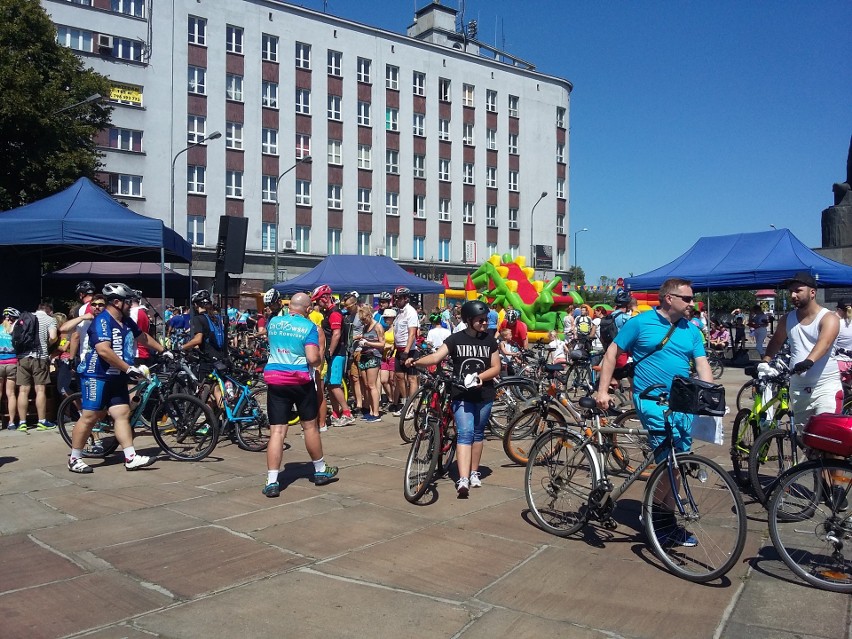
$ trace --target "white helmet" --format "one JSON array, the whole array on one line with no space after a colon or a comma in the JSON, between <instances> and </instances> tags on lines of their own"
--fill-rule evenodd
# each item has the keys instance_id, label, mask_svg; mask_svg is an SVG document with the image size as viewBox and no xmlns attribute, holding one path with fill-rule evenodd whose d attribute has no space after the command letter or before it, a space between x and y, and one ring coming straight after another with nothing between
<instances>
[{"instance_id":1,"label":"white helmet","mask_svg":"<svg viewBox=\"0 0 852 639\"><path fill-rule=\"evenodd\" d=\"M134 297L135 291L125 284L121 283L108 283L103 287L102 292L107 300L116 299L126 300Z\"/></svg>"}]
</instances>

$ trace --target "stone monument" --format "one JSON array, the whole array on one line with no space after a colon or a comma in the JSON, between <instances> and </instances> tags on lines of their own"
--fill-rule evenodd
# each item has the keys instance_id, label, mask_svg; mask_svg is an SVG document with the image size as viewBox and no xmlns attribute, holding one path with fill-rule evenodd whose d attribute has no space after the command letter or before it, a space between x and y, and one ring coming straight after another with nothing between
<instances>
[{"instance_id":1,"label":"stone monument","mask_svg":"<svg viewBox=\"0 0 852 639\"><path fill-rule=\"evenodd\" d=\"M821 225L822 233L822 248L814 250L828 258L852 266L852 138L850 144L847 160L845 182L835 183L832 187L834 198L834 205L829 207L822 211ZM825 302L831 302L842 297L848 298L852 296L852 282L849 288L825 290Z\"/></svg>"}]
</instances>

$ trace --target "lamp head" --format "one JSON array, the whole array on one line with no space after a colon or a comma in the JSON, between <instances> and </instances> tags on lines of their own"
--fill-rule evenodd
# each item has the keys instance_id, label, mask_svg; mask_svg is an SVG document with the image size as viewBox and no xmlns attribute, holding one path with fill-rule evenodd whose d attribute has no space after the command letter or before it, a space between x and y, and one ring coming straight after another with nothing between
<instances>
[{"instance_id":1,"label":"lamp head","mask_svg":"<svg viewBox=\"0 0 852 639\"><path fill-rule=\"evenodd\" d=\"M222 133L219 131L215 131L206 137L207 140L213 140L218 139L222 137Z\"/></svg>"}]
</instances>

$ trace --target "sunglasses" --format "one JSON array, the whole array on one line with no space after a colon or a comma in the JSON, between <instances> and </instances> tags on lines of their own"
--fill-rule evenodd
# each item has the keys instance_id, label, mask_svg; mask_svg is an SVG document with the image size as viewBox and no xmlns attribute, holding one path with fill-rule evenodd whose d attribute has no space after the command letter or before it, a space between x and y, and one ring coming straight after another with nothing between
<instances>
[{"instance_id":1,"label":"sunglasses","mask_svg":"<svg viewBox=\"0 0 852 639\"><path fill-rule=\"evenodd\" d=\"M91 303L90 305L95 308L103 308L105 307L105 303Z\"/></svg>"},{"instance_id":2,"label":"sunglasses","mask_svg":"<svg viewBox=\"0 0 852 639\"><path fill-rule=\"evenodd\" d=\"M680 298L681 299L685 302L688 303L692 303L694 299L694 296L687 296L674 293L670 293L669 295Z\"/></svg>"}]
</instances>

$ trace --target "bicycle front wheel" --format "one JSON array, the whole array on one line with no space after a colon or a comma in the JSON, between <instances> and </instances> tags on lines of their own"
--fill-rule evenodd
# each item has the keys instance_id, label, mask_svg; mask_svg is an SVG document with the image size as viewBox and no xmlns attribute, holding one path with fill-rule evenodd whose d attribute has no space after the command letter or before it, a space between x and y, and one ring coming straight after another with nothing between
<instances>
[{"instance_id":1,"label":"bicycle front wheel","mask_svg":"<svg viewBox=\"0 0 852 639\"><path fill-rule=\"evenodd\" d=\"M218 439L218 423L210 407L197 398L187 395L176 394L168 396L156 409L152 426L152 432L159 446L172 458L183 461L198 461L209 455L216 446Z\"/></svg>"},{"instance_id":2,"label":"bicycle front wheel","mask_svg":"<svg viewBox=\"0 0 852 639\"><path fill-rule=\"evenodd\" d=\"M764 432L756 439L749 460L748 470L752 491L761 504L766 505L776 484L779 477L790 468L807 458L804 449L800 444L798 436L794 435L791 429L789 414L786 413L779 417L779 427Z\"/></svg>"},{"instance_id":3,"label":"bicycle front wheel","mask_svg":"<svg viewBox=\"0 0 852 639\"><path fill-rule=\"evenodd\" d=\"M407 501L414 504L423 496L432 482L437 465L437 458L434 454L435 449L438 445L439 436L434 429L422 425L416 432L407 458L405 470L404 495Z\"/></svg>"},{"instance_id":4,"label":"bicycle front wheel","mask_svg":"<svg viewBox=\"0 0 852 639\"><path fill-rule=\"evenodd\" d=\"M245 403L240 410L237 416L240 420L233 423L238 446L242 449L254 452L264 451L269 443L271 432L267 411L267 404L268 392L266 386L252 390Z\"/></svg>"},{"instance_id":5,"label":"bicycle front wheel","mask_svg":"<svg viewBox=\"0 0 852 639\"><path fill-rule=\"evenodd\" d=\"M489 428L493 435L502 438L509 425L525 402L534 398L538 391L535 385L528 381L506 381L498 384L496 388L496 394L489 421Z\"/></svg>"},{"instance_id":6,"label":"bicycle front wheel","mask_svg":"<svg viewBox=\"0 0 852 639\"><path fill-rule=\"evenodd\" d=\"M407 401L401 412L399 420L399 433L402 440L406 443L412 443L417 432L420 423L427 405L427 401L430 396L430 389L426 386L421 386L415 392Z\"/></svg>"},{"instance_id":7,"label":"bicycle front wheel","mask_svg":"<svg viewBox=\"0 0 852 639\"><path fill-rule=\"evenodd\" d=\"M518 465L527 465L530 449L536 438L543 432L561 426L566 426L566 420L558 410L550 407L543 416L540 407L534 405L522 409L510 424L503 437L503 449L509 459Z\"/></svg>"},{"instance_id":8,"label":"bicycle front wheel","mask_svg":"<svg viewBox=\"0 0 852 639\"><path fill-rule=\"evenodd\" d=\"M714 580L727 573L740 557L746 538L746 513L739 491L730 476L716 463L703 457L686 453L677 453L678 468L673 470L667 461L658 465L647 483L643 503L643 518L646 534L654 552L670 572L689 581L702 583Z\"/></svg>"},{"instance_id":9,"label":"bicycle front wheel","mask_svg":"<svg viewBox=\"0 0 852 639\"><path fill-rule=\"evenodd\" d=\"M113 425L111 417L107 414L95 423L92 432L87 439L83 449L83 457L94 458L103 458L113 453L118 447L118 442L113 433ZM72 435L73 429L81 414L81 392L76 392L68 396L61 402L57 411L57 422L58 430L62 438L68 446L72 447Z\"/></svg>"},{"instance_id":10,"label":"bicycle front wheel","mask_svg":"<svg viewBox=\"0 0 852 639\"><path fill-rule=\"evenodd\" d=\"M756 380L750 380L744 384L738 391L736 399L736 406L738 411L745 409L751 410L754 404L754 401L757 390Z\"/></svg>"},{"instance_id":11,"label":"bicycle front wheel","mask_svg":"<svg viewBox=\"0 0 852 639\"><path fill-rule=\"evenodd\" d=\"M718 380L723 375L724 371L724 366L720 359L716 358L710 358L709 361L713 378Z\"/></svg>"},{"instance_id":12,"label":"bicycle front wheel","mask_svg":"<svg viewBox=\"0 0 852 639\"><path fill-rule=\"evenodd\" d=\"M849 517L848 504L852 482L852 464L838 460L818 460L802 464L782 476L768 506L769 531L774 546L782 560L796 575L815 587L841 593L852 593L852 522Z\"/></svg>"},{"instance_id":13,"label":"bicycle front wheel","mask_svg":"<svg viewBox=\"0 0 852 639\"><path fill-rule=\"evenodd\" d=\"M747 486L750 478L749 467L750 453L759 434L759 427L751 417L751 409L744 408L737 413L733 423L730 454L734 473L737 483L743 487Z\"/></svg>"},{"instance_id":14,"label":"bicycle front wheel","mask_svg":"<svg viewBox=\"0 0 852 639\"><path fill-rule=\"evenodd\" d=\"M557 429L543 433L535 442L531 448L525 474L525 495L530 512L538 525L547 532L562 537L568 536L580 530L589 519L588 500L593 488L598 482L600 475L594 451L576 435L564 429Z\"/></svg>"}]
</instances>

